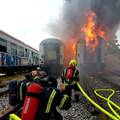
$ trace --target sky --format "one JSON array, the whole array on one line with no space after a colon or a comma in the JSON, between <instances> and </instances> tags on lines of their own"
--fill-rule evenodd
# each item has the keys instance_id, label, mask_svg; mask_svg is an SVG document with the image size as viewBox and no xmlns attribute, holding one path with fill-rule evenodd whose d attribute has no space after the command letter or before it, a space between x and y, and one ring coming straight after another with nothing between
<instances>
[{"instance_id":1,"label":"sky","mask_svg":"<svg viewBox=\"0 0 120 120\"><path fill-rule=\"evenodd\" d=\"M53 37L48 32L47 28L48 24L52 21L53 22L58 18L62 9L63 3L64 0L0 0L0 30L2 30L7 33L17 38L25 43L38 50L39 50L39 46L40 42L46 38ZM119 41L120 39L120 28L118 33L117 31L117 34Z\"/></svg>"},{"instance_id":2,"label":"sky","mask_svg":"<svg viewBox=\"0 0 120 120\"><path fill-rule=\"evenodd\" d=\"M57 19L62 8L63 2L63 0L0 0L0 30L2 30L7 33L17 38L27 44L38 50L40 42L46 38L50 37L54 37L50 35L48 33L47 27L51 20L53 22Z\"/></svg>"}]
</instances>

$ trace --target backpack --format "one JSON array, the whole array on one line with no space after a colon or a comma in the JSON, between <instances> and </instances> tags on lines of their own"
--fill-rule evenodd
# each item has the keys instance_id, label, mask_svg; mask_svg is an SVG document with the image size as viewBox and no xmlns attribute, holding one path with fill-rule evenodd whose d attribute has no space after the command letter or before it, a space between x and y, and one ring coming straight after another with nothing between
<instances>
[{"instance_id":1,"label":"backpack","mask_svg":"<svg viewBox=\"0 0 120 120\"><path fill-rule=\"evenodd\" d=\"M17 84L18 84L17 80L13 80L8 83L9 95L9 104L12 105L17 105L18 103L17 90Z\"/></svg>"}]
</instances>

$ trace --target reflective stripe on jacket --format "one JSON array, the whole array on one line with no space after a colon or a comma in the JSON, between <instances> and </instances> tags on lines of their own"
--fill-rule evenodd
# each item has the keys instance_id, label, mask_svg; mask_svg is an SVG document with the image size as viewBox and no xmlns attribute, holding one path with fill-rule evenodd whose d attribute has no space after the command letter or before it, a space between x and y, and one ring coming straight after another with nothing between
<instances>
[{"instance_id":1,"label":"reflective stripe on jacket","mask_svg":"<svg viewBox=\"0 0 120 120\"><path fill-rule=\"evenodd\" d=\"M47 104L47 109L46 107L45 113L49 113L50 111L53 100L56 94L56 92L57 91L53 90L50 96Z\"/></svg>"}]
</instances>

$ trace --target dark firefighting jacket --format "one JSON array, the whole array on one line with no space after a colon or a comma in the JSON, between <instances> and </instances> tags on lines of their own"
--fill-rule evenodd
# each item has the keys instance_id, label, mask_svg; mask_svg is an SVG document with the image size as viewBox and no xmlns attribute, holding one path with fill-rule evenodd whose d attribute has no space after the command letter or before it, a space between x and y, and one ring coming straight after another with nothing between
<instances>
[{"instance_id":1,"label":"dark firefighting jacket","mask_svg":"<svg viewBox=\"0 0 120 120\"><path fill-rule=\"evenodd\" d=\"M56 111L56 107L59 107L62 111L62 109L66 110L64 109L69 109L71 107L71 103L69 98L67 94L65 94L61 93L59 89L55 88L57 87L57 82L54 78L50 77L43 79L42 77L42 79L38 77L37 77L33 79L33 83L37 83L41 85L44 88L42 94L40 96L41 102L36 116L36 120L48 120L49 117L50 119L51 114L55 114L52 112Z\"/></svg>"},{"instance_id":2,"label":"dark firefighting jacket","mask_svg":"<svg viewBox=\"0 0 120 120\"><path fill-rule=\"evenodd\" d=\"M22 106L24 102L27 90L28 84L29 86L32 81L33 80L31 74L26 74L25 77L25 79L19 82L18 85L18 102L21 107L22 107Z\"/></svg>"},{"instance_id":3,"label":"dark firefighting jacket","mask_svg":"<svg viewBox=\"0 0 120 120\"><path fill-rule=\"evenodd\" d=\"M20 106L22 106L24 102L27 90L28 85L31 83L31 82L25 79L26 80L20 81L20 83L18 85L18 102Z\"/></svg>"},{"instance_id":4,"label":"dark firefighting jacket","mask_svg":"<svg viewBox=\"0 0 120 120\"><path fill-rule=\"evenodd\" d=\"M66 94L61 93L59 89L56 89L52 87L45 87L43 91L40 98L41 99L41 103L38 110L36 118L36 120L47 120L50 116L56 109L56 107L59 107L59 109L64 110L66 110L70 108L71 106L71 105L68 95Z\"/></svg>"},{"instance_id":5,"label":"dark firefighting jacket","mask_svg":"<svg viewBox=\"0 0 120 120\"><path fill-rule=\"evenodd\" d=\"M71 68L67 67L69 68L65 68L62 73L61 75L62 83L73 83L75 81L79 82L79 70L76 68ZM68 78L67 80L66 76L68 69L72 69L73 70L73 74L71 79L68 81Z\"/></svg>"}]
</instances>

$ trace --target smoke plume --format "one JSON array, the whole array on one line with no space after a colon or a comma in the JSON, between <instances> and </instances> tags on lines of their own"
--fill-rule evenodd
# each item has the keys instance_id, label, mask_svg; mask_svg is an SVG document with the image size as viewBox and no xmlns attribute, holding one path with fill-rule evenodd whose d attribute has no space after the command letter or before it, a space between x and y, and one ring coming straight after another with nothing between
<instances>
[{"instance_id":1,"label":"smoke plume","mask_svg":"<svg viewBox=\"0 0 120 120\"><path fill-rule=\"evenodd\" d=\"M118 26L120 22L120 0L65 0L63 7L63 9L58 20L55 21L57 22L52 23L51 22L49 26L50 30L50 31L54 36L59 37L62 39L67 39L65 40L72 38L79 38L80 33L80 29L81 27L85 22L86 21L85 14L88 10L93 10L96 14L96 24L99 26L103 26L107 33L110 34L110 33L115 34L118 28Z\"/></svg>"}]
</instances>

